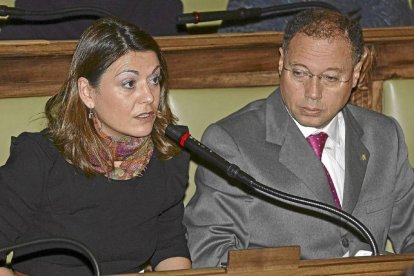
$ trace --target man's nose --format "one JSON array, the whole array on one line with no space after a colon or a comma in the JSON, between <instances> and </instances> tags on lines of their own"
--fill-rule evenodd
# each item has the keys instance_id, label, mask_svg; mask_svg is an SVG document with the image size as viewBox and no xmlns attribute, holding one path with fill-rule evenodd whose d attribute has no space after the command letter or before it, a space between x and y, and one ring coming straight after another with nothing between
<instances>
[{"instance_id":1,"label":"man's nose","mask_svg":"<svg viewBox=\"0 0 414 276\"><path fill-rule=\"evenodd\" d=\"M320 79L318 76L314 75L313 76L309 76L307 83L305 85L305 96L312 99L316 100L321 98L322 96L322 91L323 85L322 87Z\"/></svg>"}]
</instances>

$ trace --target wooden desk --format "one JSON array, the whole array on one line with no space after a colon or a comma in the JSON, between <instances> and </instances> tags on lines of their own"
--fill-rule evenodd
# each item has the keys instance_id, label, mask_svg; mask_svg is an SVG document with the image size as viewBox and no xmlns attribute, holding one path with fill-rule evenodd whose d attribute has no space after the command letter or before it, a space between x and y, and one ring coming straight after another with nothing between
<instances>
[{"instance_id":1,"label":"wooden desk","mask_svg":"<svg viewBox=\"0 0 414 276\"><path fill-rule=\"evenodd\" d=\"M277 69L278 48L282 41L283 33L279 32L261 32L257 33L244 33L155 37L165 54L169 68L171 88L183 88L187 89L198 88L247 87L264 86L275 86L279 84ZM42 96L51 95L55 93L63 83L77 41L29 41L0 41L0 98L13 97ZM371 50L372 58L365 66L368 73L362 88L354 93L352 101L361 106L381 112L381 88L383 80L391 78L414 78L414 27L401 27L391 28L368 29L364 30L365 41Z\"/></svg>"},{"instance_id":2,"label":"wooden desk","mask_svg":"<svg viewBox=\"0 0 414 276\"><path fill-rule=\"evenodd\" d=\"M193 276L233 275L248 276L254 275L261 276L266 276L275 275L282 276L293 275L297 276L314 275L322 276L335 275L360 275L369 276L400 275L414 265L414 254L389 255L385 256L363 257L339 258L335 259L303 260L299 260L300 251L300 247L281 247L277 248L254 249L235 251L231 251L229 257L229 265L227 269L221 268L207 268L176 271L160 272L151 272L147 275L156 276L176 276L180 275ZM137 276L143 274L124 274L121 276Z\"/></svg>"}]
</instances>

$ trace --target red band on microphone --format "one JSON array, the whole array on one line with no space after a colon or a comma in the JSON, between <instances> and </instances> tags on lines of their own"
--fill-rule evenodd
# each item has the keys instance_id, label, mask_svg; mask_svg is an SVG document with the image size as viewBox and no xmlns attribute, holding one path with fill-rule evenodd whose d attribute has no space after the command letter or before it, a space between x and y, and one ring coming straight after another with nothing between
<instances>
[{"instance_id":1,"label":"red band on microphone","mask_svg":"<svg viewBox=\"0 0 414 276\"><path fill-rule=\"evenodd\" d=\"M179 143L181 147L184 147L184 144L187 139L191 136L189 132L186 132L181 138L180 143Z\"/></svg>"},{"instance_id":2,"label":"red band on microphone","mask_svg":"<svg viewBox=\"0 0 414 276\"><path fill-rule=\"evenodd\" d=\"M198 24L200 21L200 16L199 12L195 11L193 13L195 23L194 21L194 24Z\"/></svg>"}]
</instances>

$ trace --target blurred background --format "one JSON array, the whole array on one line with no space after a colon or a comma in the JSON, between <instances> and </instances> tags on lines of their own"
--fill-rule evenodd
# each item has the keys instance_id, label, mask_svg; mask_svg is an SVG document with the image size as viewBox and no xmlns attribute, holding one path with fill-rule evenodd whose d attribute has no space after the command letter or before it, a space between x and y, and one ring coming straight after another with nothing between
<instances>
[{"instance_id":1,"label":"blurred background","mask_svg":"<svg viewBox=\"0 0 414 276\"><path fill-rule=\"evenodd\" d=\"M184 13L231 10L236 10L240 8L261 8L303 2L313 2L304 0L174 0L0 0L0 5L19 8L28 11L57 11L63 9L71 10L77 8L88 7L90 10L73 14L46 16L39 16L23 20L9 16L6 9L0 21L0 39L5 40L12 39L47 39L52 40L77 39L85 28L98 18L99 14L92 12L91 8L106 10L112 14L125 19L136 24L146 31L155 36L218 33L271 31L282 31L287 21L291 15L287 14L282 16L269 15L249 20L227 21L216 21L194 24L177 25L176 17ZM323 0L344 12L358 12L359 19L363 28L371 28L393 26L409 26L414 25L413 0Z\"/></svg>"}]
</instances>

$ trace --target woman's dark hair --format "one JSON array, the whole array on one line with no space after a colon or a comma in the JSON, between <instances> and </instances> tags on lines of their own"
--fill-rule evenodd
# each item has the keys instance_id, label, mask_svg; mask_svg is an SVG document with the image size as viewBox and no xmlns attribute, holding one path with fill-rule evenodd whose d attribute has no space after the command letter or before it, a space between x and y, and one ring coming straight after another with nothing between
<instances>
[{"instance_id":1,"label":"woman's dark hair","mask_svg":"<svg viewBox=\"0 0 414 276\"><path fill-rule=\"evenodd\" d=\"M103 152L109 151L101 141L94 127L93 120L88 120L88 109L79 96L77 82L80 77L86 78L92 87L98 87L101 77L111 64L129 52L138 51L152 51L156 54L160 63L161 75L160 81L161 91L159 107L151 136L156 148L161 153L161 158L166 159L170 158L179 152L179 148L172 144L164 135L166 126L177 121L170 109L167 98L168 90L168 78L166 62L158 45L152 37L135 25L114 17L98 19L88 28L83 33L74 52L68 76L64 84L58 93L48 100L45 109L46 116L48 120L49 136L66 160L90 175L96 174L88 157L88 152L92 152L98 158L101 164L109 162L101 158Z\"/></svg>"}]
</instances>

